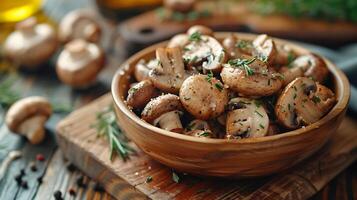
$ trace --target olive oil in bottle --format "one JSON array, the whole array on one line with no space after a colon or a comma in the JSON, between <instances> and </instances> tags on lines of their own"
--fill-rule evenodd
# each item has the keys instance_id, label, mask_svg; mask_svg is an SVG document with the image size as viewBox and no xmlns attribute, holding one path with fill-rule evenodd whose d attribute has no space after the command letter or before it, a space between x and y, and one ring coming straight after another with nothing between
<instances>
[{"instance_id":1,"label":"olive oil in bottle","mask_svg":"<svg viewBox=\"0 0 357 200\"><path fill-rule=\"evenodd\" d=\"M15 22L23 20L27 18L32 15L40 9L42 5L42 0L1 0L0 5L0 23L11 22Z\"/></svg>"}]
</instances>

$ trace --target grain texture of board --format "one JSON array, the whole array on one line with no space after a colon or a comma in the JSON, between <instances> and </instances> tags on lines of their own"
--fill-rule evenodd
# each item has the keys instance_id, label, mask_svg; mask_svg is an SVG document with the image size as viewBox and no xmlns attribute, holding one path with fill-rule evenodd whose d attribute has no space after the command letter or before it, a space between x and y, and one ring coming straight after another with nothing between
<instances>
[{"instance_id":1,"label":"grain texture of board","mask_svg":"<svg viewBox=\"0 0 357 200\"><path fill-rule=\"evenodd\" d=\"M120 158L110 161L107 141L102 138L97 138L95 129L90 127L95 121L95 113L110 105L112 97L108 94L72 113L57 125L57 135L58 143L65 156L87 175L101 183L106 191L118 199L143 199L147 198L158 199L270 199L307 199L316 193L334 177L357 158L357 145L356 134L357 126L352 119L346 117L340 128L328 143L319 152L292 169L267 177L257 179L235 180L228 180L190 176L179 172L180 182L176 184L172 179L172 170L154 161L139 150L137 156L132 156L129 161L123 162ZM152 176L152 181L148 183L144 182L148 176Z\"/></svg>"}]
</instances>

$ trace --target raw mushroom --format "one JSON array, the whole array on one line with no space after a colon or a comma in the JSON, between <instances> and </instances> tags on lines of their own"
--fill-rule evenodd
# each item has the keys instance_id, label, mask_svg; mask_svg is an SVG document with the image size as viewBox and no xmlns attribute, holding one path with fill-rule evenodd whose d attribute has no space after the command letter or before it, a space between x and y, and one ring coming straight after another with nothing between
<instances>
[{"instance_id":1,"label":"raw mushroom","mask_svg":"<svg viewBox=\"0 0 357 200\"><path fill-rule=\"evenodd\" d=\"M16 25L16 30L9 35L6 40L4 44L4 55L12 61L22 66L26 67L30 69L34 69L50 59L50 58L55 52L58 44L55 31L50 25L46 24L38 24L36 18L32 17L21 22Z\"/></svg>"},{"instance_id":2,"label":"raw mushroom","mask_svg":"<svg viewBox=\"0 0 357 200\"><path fill-rule=\"evenodd\" d=\"M322 82L327 78L329 72L327 68L326 64L323 59L318 56L314 54L309 54L301 56L300 56L290 63L289 67L282 68L280 71L286 76L284 83L287 84L293 80L298 77L304 76L313 78L313 80L314 80L321 83Z\"/></svg>"},{"instance_id":3,"label":"raw mushroom","mask_svg":"<svg viewBox=\"0 0 357 200\"><path fill-rule=\"evenodd\" d=\"M146 63L145 60L141 59L135 66L134 75L137 81L142 81L148 79L149 79L149 72L157 66L159 61L155 59L153 59L149 61Z\"/></svg>"},{"instance_id":4,"label":"raw mushroom","mask_svg":"<svg viewBox=\"0 0 357 200\"><path fill-rule=\"evenodd\" d=\"M331 90L324 86L315 83L312 79L304 77L299 77L286 86L284 90L278 99L277 103L275 107L275 112L279 123L287 128L291 129L295 129L303 125L308 125L313 123L319 120L323 116L331 109L335 102L335 98L334 94Z\"/></svg>"},{"instance_id":5,"label":"raw mushroom","mask_svg":"<svg viewBox=\"0 0 357 200\"><path fill-rule=\"evenodd\" d=\"M226 66L222 69L221 76L224 83L228 85L230 89L237 92L241 95L248 96L258 96L256 97L265 96L269 96L279 91L282 85L282 81L283 77L272 68L267 66L265 62L260 61L260 60L253 57L246 56L241 58L230 60Z\"/></svg>"},{"instance_id":6,"label":"raw mushroom","mask_svg":"<svg viewBox=\"0 0 357 200\"><path fill-rule=\"evenodd\" d=\"M182 12L187 12L193 9L195 4L195 0L164 0L164 2L163 2L165 7L173 11Z\"/></svg>"},{"instance_id":7,"label":"raw mushroom","mask_svg":"<svg viewBox=\"0 0 357 200\"><path fill-rule=\"evenodd\" d=\"M96 17L91 11L87 10L74 10L66 15L61 21L59 25L59 38L61 42L66 43L74 39L83 39L95 43L99 42L101 35L101 29L98 22L97 23Z\"/></svg>"},{"instance_id":8,"label":"raw mushroom","mask_svg":"<svg viewBox=\"0 0 357 200\"><path fill-rule=\"evenodd\" d=\"M187 30L187 35L191 35L197 33L201 34L202 35L206 35L213 36L213 30L205 26L201 25L195 25L191 27Z\"/></svg>"},{"instance_id":9,"label":"raw mushroom","mask_svg":"<svg viewBox=\"0 0 357 200\"><path fill-rule=\"evenodd\" d=\"M198 119L206 120L212 118L216 117L222 114L228 101L228 91L218 79L214 78L212 74L204 75L200 74L191 76L184 81L180 90L180 99L183 105L188 112Z\"/></svg>"},{"instance_id":10,"label":"raw mushroom","mask_svg":"<svg viewBox=\"0 0 357 200\"><path fill-rule=\"evenodd\" d=\"M214 138L214 135L211 130L209 124L205 121L196 119L196 120L191 121L188 125L185 132L186 135L190 135L195 137L199 137Z\"/></svg>"},{"instance_id":11,"label":"raw mushroom","mask_svg":"<svg viewBox=\"0 0 357 200\"><path fill-rule=\"evenodd\" d=\"M156 67L150 71L149 76L150 79L157 88L163 91L177 94L179 91L183 82L189 75L185 70L181 52L179 48L175 47L176 48L158 48L156 51L156 57L158 61Z\"/></svg>"},{"instance_id":12,"label":"raw mushroom","mask_svg":"<svg viewBox=\"0 0 357 200\"><path fill-rule=\"evenodd\" d=\"M226 61L226 55L225 51L222 46L215 38L195 32L189 36L189 43L183 47L183 58L189 67L198 67L202 66L204 70L208 71L219 72L221 71L223 63Z\"/></svg>"},{"instance_id":13,"label":"raw mushroom","mask_svg":"<svg viewBox=\"0 0 357 200\"><path fill-rule=\"evenodd\" d=\"M183 129L180 119L180 114L183 109L182 105L178 96L171 94L166 94L155 98L150 101L145 107L141 115L142 119L151 124L155 125L155 126L159 125L162 129L174 132L181 133Z\"/></svg>"},{"instance_id":14,"label":"raw mushroom","mask_svg":"<svg viewBox=\"0 0 357 200\"><path fill-rule=\"evenodd\" d=\"M52 109L50 103L43 97L34 96L32 97L28 97L20 100L16 102L11 106L6 115L6 123L9 129L10 130L15 133L18 133L24 136L33 144L37 144L43 141L45 137L45 131L44 127L45 123L52 113Z\"/></svg>"},{"instance_id":15,"label":"raw mushroom","mask_svg":"<svg viewBox=\"0 0 357 200\"><path fill-rule=\"evenodd\" d=\"M144 107L151 99L159 95L159 91L154 87L150 80L144 80L136 84L128 90L128 95L126 101L128 106L134 109L140 109Z\"/></svg>"},{"instance_id":16,"label":"raw mushroom","mask_svg":"<svg viewBox=\"0 0 357 200\"><path fill-rule=\"evenodd\" d=\"M265 34L263 34L258 36L257 37L253 42L253 50L252 55L258 58L263 61L265 61L270 64L268 65L273 65L274 63L275 57L277 53L276 47L274 42L272 38L271 38Z\"/></svg>"},{"instance_id":17,"label":"raw mushroom","mask_svg":"<svg viewBox=\"0 0 357 200\"><path fill-rule=\"evenodd\" d=\"M231 58L238 58L242 56L243 55L251 55L252 53L252 45L251 41L243 40L239 39L233 34L223 40L222 44L226 51L230 57Z\"/></svg>"},{"instance_id":18,"label":"raw mushroom","mask_svg":"<svg viewBox=\"0 0 357 200\"><path fill-rule=\"evenodd\" d=\"M237 139L249 137L250 138L261 137L265 136L268 132L269 124L269 118L263 106L257 103L253 100L239 97L240 98L235 98L230 100L228 107L229 111L227 115L226 128L226 139Z\"/></svg>"},{"instance_id":19,"label":"raw mushroom","mask_svg":"<svg viewBox=\"0 0 357 200\"><path fill-rule=\"evenodd\" d=\"M97 45L93 43L89 43L86 41L81 39L77 39L68 43L60 54L58 58L56 68L57 74L60 80L66 84L76 88L80 88L85 87L91 84L95 81L97 76L103 67L104 67L105 61L103 50Z\"/></svg>"}]
</instances>

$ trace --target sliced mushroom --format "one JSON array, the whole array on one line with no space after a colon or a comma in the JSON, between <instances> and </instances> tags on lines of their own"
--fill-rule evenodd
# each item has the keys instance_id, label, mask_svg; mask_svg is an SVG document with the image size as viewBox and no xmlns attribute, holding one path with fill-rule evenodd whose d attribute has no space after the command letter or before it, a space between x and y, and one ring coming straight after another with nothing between
<instances>
[{"instance_id":1,"label":"sliced mushroom","mask_svg":"<svg viewBox=\"0 0 357 200\"><path fill-rule=\"evenodd\" d=\"M97 76L104 66L105 62L104 54L102 49L97 45L93 43L89 43L84 40L80 39L76 39L68 43L60 54L58 58L56 68L57 74L60 80L66 84L78 88L85 87L91 84L95 81Z\"/></svg>"},{"instance_id":2,"label":"sliced mushroom","mask_svg":"<svg viewBox=\"0 0 357 200\"><path fill-rule=\"evenodd\" d=\"M158 48L156 51L156 57L159 62L156 68L152 69L149 74L150 79L157 88L163 91L171 93L178 93L180 89L183 82L189 75L185 70L180 49L176 47L177 48Z\"/></svg>"},{"instance_id":3,"label":"sliced mushroom","mask_svg":"<svg viewBox=\"0 0 357 200\"><path fill-rule=\"evenodd\" d=\"M205 35L201 35L198 31L189 36L189 43L183 47L183 58L188 66L192 66L196 67L198 66L202 66L204 70L216 72L220 72L223 64L226 60L226 54L221 44L214 38L210 36Z\"/></svg>"},{"instance_id":4,"label":"sliced mushroom","mask_svg":"<svg viewBox=\"0 0 357 200\"><path fill-rule=\"evenodd\" d=\"M126 101L127 105L132 108L135 109L140 109L144 107L151 99L158 96L159 95L159 91L154 87L150 80L144 80L140 82L131 87L128 91L128 95Z\"/></svg>"},{"instance_id":5,"label":"sliced mushroom","mask_svg":"<svg viewBox=\"0 0 357 200\"><path fill-rule=\"evenodd\" d=\"M143 120L154 125L159 125L162 129L174 132L181 133L183 129L180 119L180 113L183 109L182 105L178 96L171 94L166 94L155 98L150 101L145 107L141 115Z\"/></svg>"},{"instance_id":6,"label":"sliced mushroom","mask_svg":"<svg viewBox=\"0 0 357 200\"><path fill-rule=\"evenodd\" d=\"M276 45L276 48L277 52L275 57L274 64L276 64L282 66L288 65L296 58L296 54L289 45L285 44L278 44L280 45Z\"/></svg>"},{"instance_id":7,"label":"sliced mushroom","mask_svg":"<svg viewBox=\"0 0 357 200\"><path fill-rule=\"evenodd\" d=\"M24 136L33 144L38 144L42 142L45 137L45 133L44 126L45 123L52 113L52 109L50 103L43 97L34 96L32 97L28 97L20 100L16 102L11 106L6 115L6 123L8 127L12 132L17 133Z\"/></svg>"},{"instance_id":8,"label":"sliced mushroom","mask_svg":"<svg viewBox=\"0 0 357 200\"><path fill-rule=\"evenodd\" d=\"M313 123L319 120L323 116L331 109L335 102L334 93L326 87L316 83L309 78L303 77L299 77L286 86L284 90L278 99L277 103L275 107L275 112L279 123L287 128L291 129L295 129L303 125L308 125Z\"/></svg>"},{"instance_id":9,"label":"sliced mushroom","mask_svg":"<svg viewBox=\"0 0 357 200\"><path fill-rule=\"evenodd\" d=\"M277 52L275 44L272 38L265 34L261 34L263 35L259 35L253 42L253 50L252 55L255 56L261 60L264 61L268 62L271 65L273 65Z\"/></svg>"},{"instance_id":10,"label":"sliced mushroom","mask_svg":"<svg viewBox=\"0 0 357 200\"><path fill-rule=\"evenodd\" d=\"M279 91L282 85L282 80L283 78L281 74L275 72L274 68L269 68L266 64L258 59L249 56L244 56L246 57L230 60L226 66L222 69L221 76L224 83L228 85L230 89L237 92L241 95L248 96L269 96Z\"/></svg>"},{"instance_id":11,"label":"sliced mushroom","mask_svg":"<svg viewBox=\"0 0 357 200\"><path fill-rule=\"evenodd\" d=\"M185 131L186 136L187 135L190 135L195 137L199 137L214 138L214 135L211 130L209 124L205 121L196 119L196 120L191 121L188 125Z\"/></svg>"},{"instance_id":12,"label":"sliced mushroom","mask_svg":"<svg viewBox=\"0 0 357 200\"><path fill-rule=\"evenodd\" d=\"M261 137L265 136L268 132L269 124L269 118L263 106L259 104L256 104L254 100L238 97L240 98L235 98L230 100L228 108L230 109L227 115L226 126L226 139L236 139L256 137Z\"/></svg>"},{"instance_id":13,"label":"sliced mushroom","mask_svg":"<svg viewBox=\"0 0 357 200\"><path fill-rule=\"evenodd\" d=\"M201 25L195 25L191 27L187 30L187 35L191 35L197 33L201 34L202 35L206 35L213 36L213 30L205 26Z\"/></svg>"},{"instance_id":14,"label":"sliced mushroom","mask_svg":"<svg viewBox=\"0 0 357 200\"><path fill-rule=\"evenodd\" d=\"M229 54L230 58L238 58L242 56L243 55L251 55L252 53L252 43L251 41L238 39L233 33L232 35L231 35L223 40L222 44L228 54Z\"/></svg>"},{"instance_id":15,"label":"sliced mushroom","mask_svg":"<svg viewBox=\"0 0 357 200\"><path fill-rule=\"evenodd\" d=\"M187 12L193 9L195 4L195 0L164 0L164 6L169 9L173 11L182 12Z\"/></svg>"},{"instance_id":16,"label":"sliced mushroom","mask_svg":"<svg viewBox=\"0 0 357 200\"><path fill-rule=\"evenodd\" d=\"M134 75L137 81L142 81L150 78L149 77L150 70L154 69L160 63L158 63L159 61L155 59L149 60L146 64L145 60L141 59L135 66Z\"/></svg>"},{"instance_id":17,"label":"sliced mushroom","mask_svg":"<svg viewBox=\"0 0 357 200\"><path fill-rule=\"evenodd\" d=\"M287 84L296 78L301 76L312 77L315 81L319 82L323 82L327 77L329 72L327 68L326 64L323 59L318 56L314 54L309 54L301 56L300 56L290 63L289 67L287 69L286 67L281 69L281 72L287 77L284 83Z\"/></svg>"},{"instance_id":18,"label":"sliced mushroom","mask_svg":"<svg viewBox=\"0 0 357 200\"><path fill-rule=\"evenodd\" d=\"M198 119L206 120L212 118L216 117L223 113L226 105L228 101L228 94L227 90L223 85L218 79L214 78L212 74L207 75L195 75L191 76L184 81L180 90L180 99L183 105L187 111Z\"/></svg>"},{"instance_id":19,"label":"sliced mushroom","mask_svg":"<svg viewBox=\"0 0 357 200\"><path fill-rule=\"evenodd\" d=\"M16 25L16 30L9 35L6 40L4 44L4 55L12 61L19 65L30 69L34 69L50 59L50 58L55 52L57 48L58 44L55 32L51 26L47 24L38 24L36 18L32 17L21 22Z\"/></svg>"},{"instance_id":20,"label":"sliced mushroom","mask_svg":"<svg viewBox=\"0 0 357 200\"><path fill-rule=\"evenodd\" d=\"M61 21L59 25L59 38L61 42L66 43L74 39L83 39L95 43L99 42L101 35L101 29L99 24L94 13L88 10L74 10L66 15Z\"/></svg>"}]
</instances>

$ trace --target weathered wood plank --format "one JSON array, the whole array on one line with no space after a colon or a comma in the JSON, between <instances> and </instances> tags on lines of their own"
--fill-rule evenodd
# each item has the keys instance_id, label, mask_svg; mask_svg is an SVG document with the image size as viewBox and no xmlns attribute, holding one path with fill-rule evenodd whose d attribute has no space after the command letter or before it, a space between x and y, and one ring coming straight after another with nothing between
<instances>
[{"instance_id":1,"label":"weathered wood plank","mask_svg":"<svg viewBox=\"0 0 357 200\"><path fill-rule=\"evenodd\" d=\"M350 164L357 159L356 142L354 133L357 129L357 125L352 119L346 118L338 131L324 148L311 158L294 168L283 173L262 179L230 181L180 175L182 181L178 184L173 182L171 178L172 170L152 160L139 151L138 156L134 156L127 163L117 159L112 162L109 159L109 153L106 141L101 138L96 138L96 131L90 128L90 124L94 123L94 114L112 102L109 94L76 111L60 122L57 128L59 145L66 156L75 164L88 175L103 184L108 192L118 199L126 198L126 195L137 195L144 194L153 199L243 199L305 199L314 195L335 176ZM154 179L149 183L145 183L145 178L150 175Z\"/></svg>"}]
</instances>

